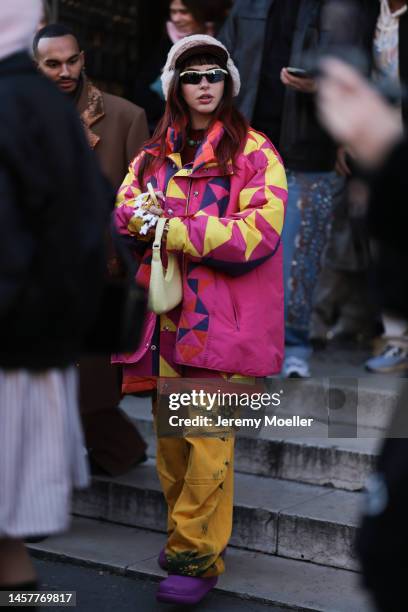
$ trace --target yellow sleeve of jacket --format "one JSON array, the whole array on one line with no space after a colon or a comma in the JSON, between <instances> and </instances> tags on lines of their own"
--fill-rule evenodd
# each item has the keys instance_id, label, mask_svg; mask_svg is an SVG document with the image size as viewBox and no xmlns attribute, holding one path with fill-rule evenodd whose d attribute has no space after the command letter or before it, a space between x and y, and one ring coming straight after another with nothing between
<instances>
[{"instance_id":1,"label":"yellow sleeve of jacket","mask_svg":"<svg viewBox=\"0 0 408 612\"><path fill-rule=\"evenodd\" d=\"M240 192L237 204L237 212L225 217L212 216L201 210L191 217L183 219L177 218L170 220L167 238L167 250L182 252L189 255L192 259L220 269L232 275L239 275L249 271L273 255L279 244L284 218L285 205L287 197L287 183L283 165L268 141L256 132L258 139L256 150L253 141L249 141L244 154L249 150L253 170L247 183Z\"/></svg>"}]
</instances>

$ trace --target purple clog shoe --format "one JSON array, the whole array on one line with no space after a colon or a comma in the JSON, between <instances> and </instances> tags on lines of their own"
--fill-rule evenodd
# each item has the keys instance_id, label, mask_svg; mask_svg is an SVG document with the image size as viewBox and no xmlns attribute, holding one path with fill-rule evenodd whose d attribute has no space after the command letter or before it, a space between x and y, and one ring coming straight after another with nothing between
<instances>
[{"instance_id":1,"label":"purple clog shoe","mask_svg":"<svg viewBox=\"0 0 408 612\"><path fill-rule=\"evenodd\" d=\"M158 601L167 603L185 605L193 605L199 603L205 596L217 583L218 577L212 577L204 578L175 575L171 575L161 582L156 596Z\"/></svg>"}]
</instances>

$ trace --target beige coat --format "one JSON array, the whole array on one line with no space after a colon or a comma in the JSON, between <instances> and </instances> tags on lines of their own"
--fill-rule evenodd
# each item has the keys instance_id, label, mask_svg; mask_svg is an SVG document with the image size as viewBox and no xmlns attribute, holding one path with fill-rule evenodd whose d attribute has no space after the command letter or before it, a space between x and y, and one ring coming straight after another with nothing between
<instances>
[{"instance_id":1,"label":"beige coat","mask_svg":"<svg viewBox=\"0 0 408 612\"><path fill-rule=\"evenodd\" d=\"M149 136L146 116L143 109L124 99L101 91L84 77L84 83L77 107L84 125L90 146L95 150L103 171L110 180L114 188L118 189L127 173L128 166L134 158L144 142Z\"/></svg>"}]
</instances>

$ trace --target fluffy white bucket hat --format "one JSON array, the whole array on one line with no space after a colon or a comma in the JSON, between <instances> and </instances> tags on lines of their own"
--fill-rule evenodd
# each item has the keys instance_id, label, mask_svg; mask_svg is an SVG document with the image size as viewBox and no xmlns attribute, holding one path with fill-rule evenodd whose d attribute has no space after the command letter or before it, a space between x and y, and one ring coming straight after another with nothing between
<instances>
[{"instance_id":1,"label":"fluffy white bucket hat","mask_svg":"<svg viewBox=\"0 0 408 612\"><path fill-rule=\"evenodd\" d=\"M183 38L174 44L171 48L168 54L167 60L162 72L161 79L165 99L167 100L170 84L174 75L175 68L183 61L189 57L201 52L215 55L226 68L231 78L233 86L233 96L237 96L239 92L241 83L239 73L225 46L214 37L207 35L192 35Z\"/></svg>"}]
</instances>

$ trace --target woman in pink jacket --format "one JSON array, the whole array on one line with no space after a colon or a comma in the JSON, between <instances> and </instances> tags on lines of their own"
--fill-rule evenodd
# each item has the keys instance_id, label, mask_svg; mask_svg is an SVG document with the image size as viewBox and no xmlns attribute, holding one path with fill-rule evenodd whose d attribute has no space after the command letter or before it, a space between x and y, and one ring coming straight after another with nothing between
<instances>
[{"instance_id":1,"label":"woman in pink jacket","mask_svg":"<svg viewBox=\"0 0 408 612\"><path fill-rule=\"evenodd\" d=\"M197 35L180 40L171 49L161 78L167 102L165 114L154 135L131 165L118 195L116 221L120 233L134 237L135 252L144 248L137 279L147 287L149 283L152 229L147 240L139 234L140 220L135 213L135 199L145 191L148 181L162 197L161 206L153 211L167 219L161 250L178 254L182 273L183 299L179 306L161 316L148 313L145 323L143 340L136 354L115 356L124 365L128 388L141 376L204 378L262 377L280 372L283 350L283 300L281 235L287 193L285 173L278 153L267 138L250 127L231 102L240 89L239 74L224 46L211 36ZM233 499L233 435L209 437L159 437L157 453L158 472L168 506L168 542L159 557L159 564L169 570L169 577L160 584L158 595L160 601L190 604L197 603L216 584L218 575L224 571L223 552L231 535Z\"/></svg>"}]
</instances>

